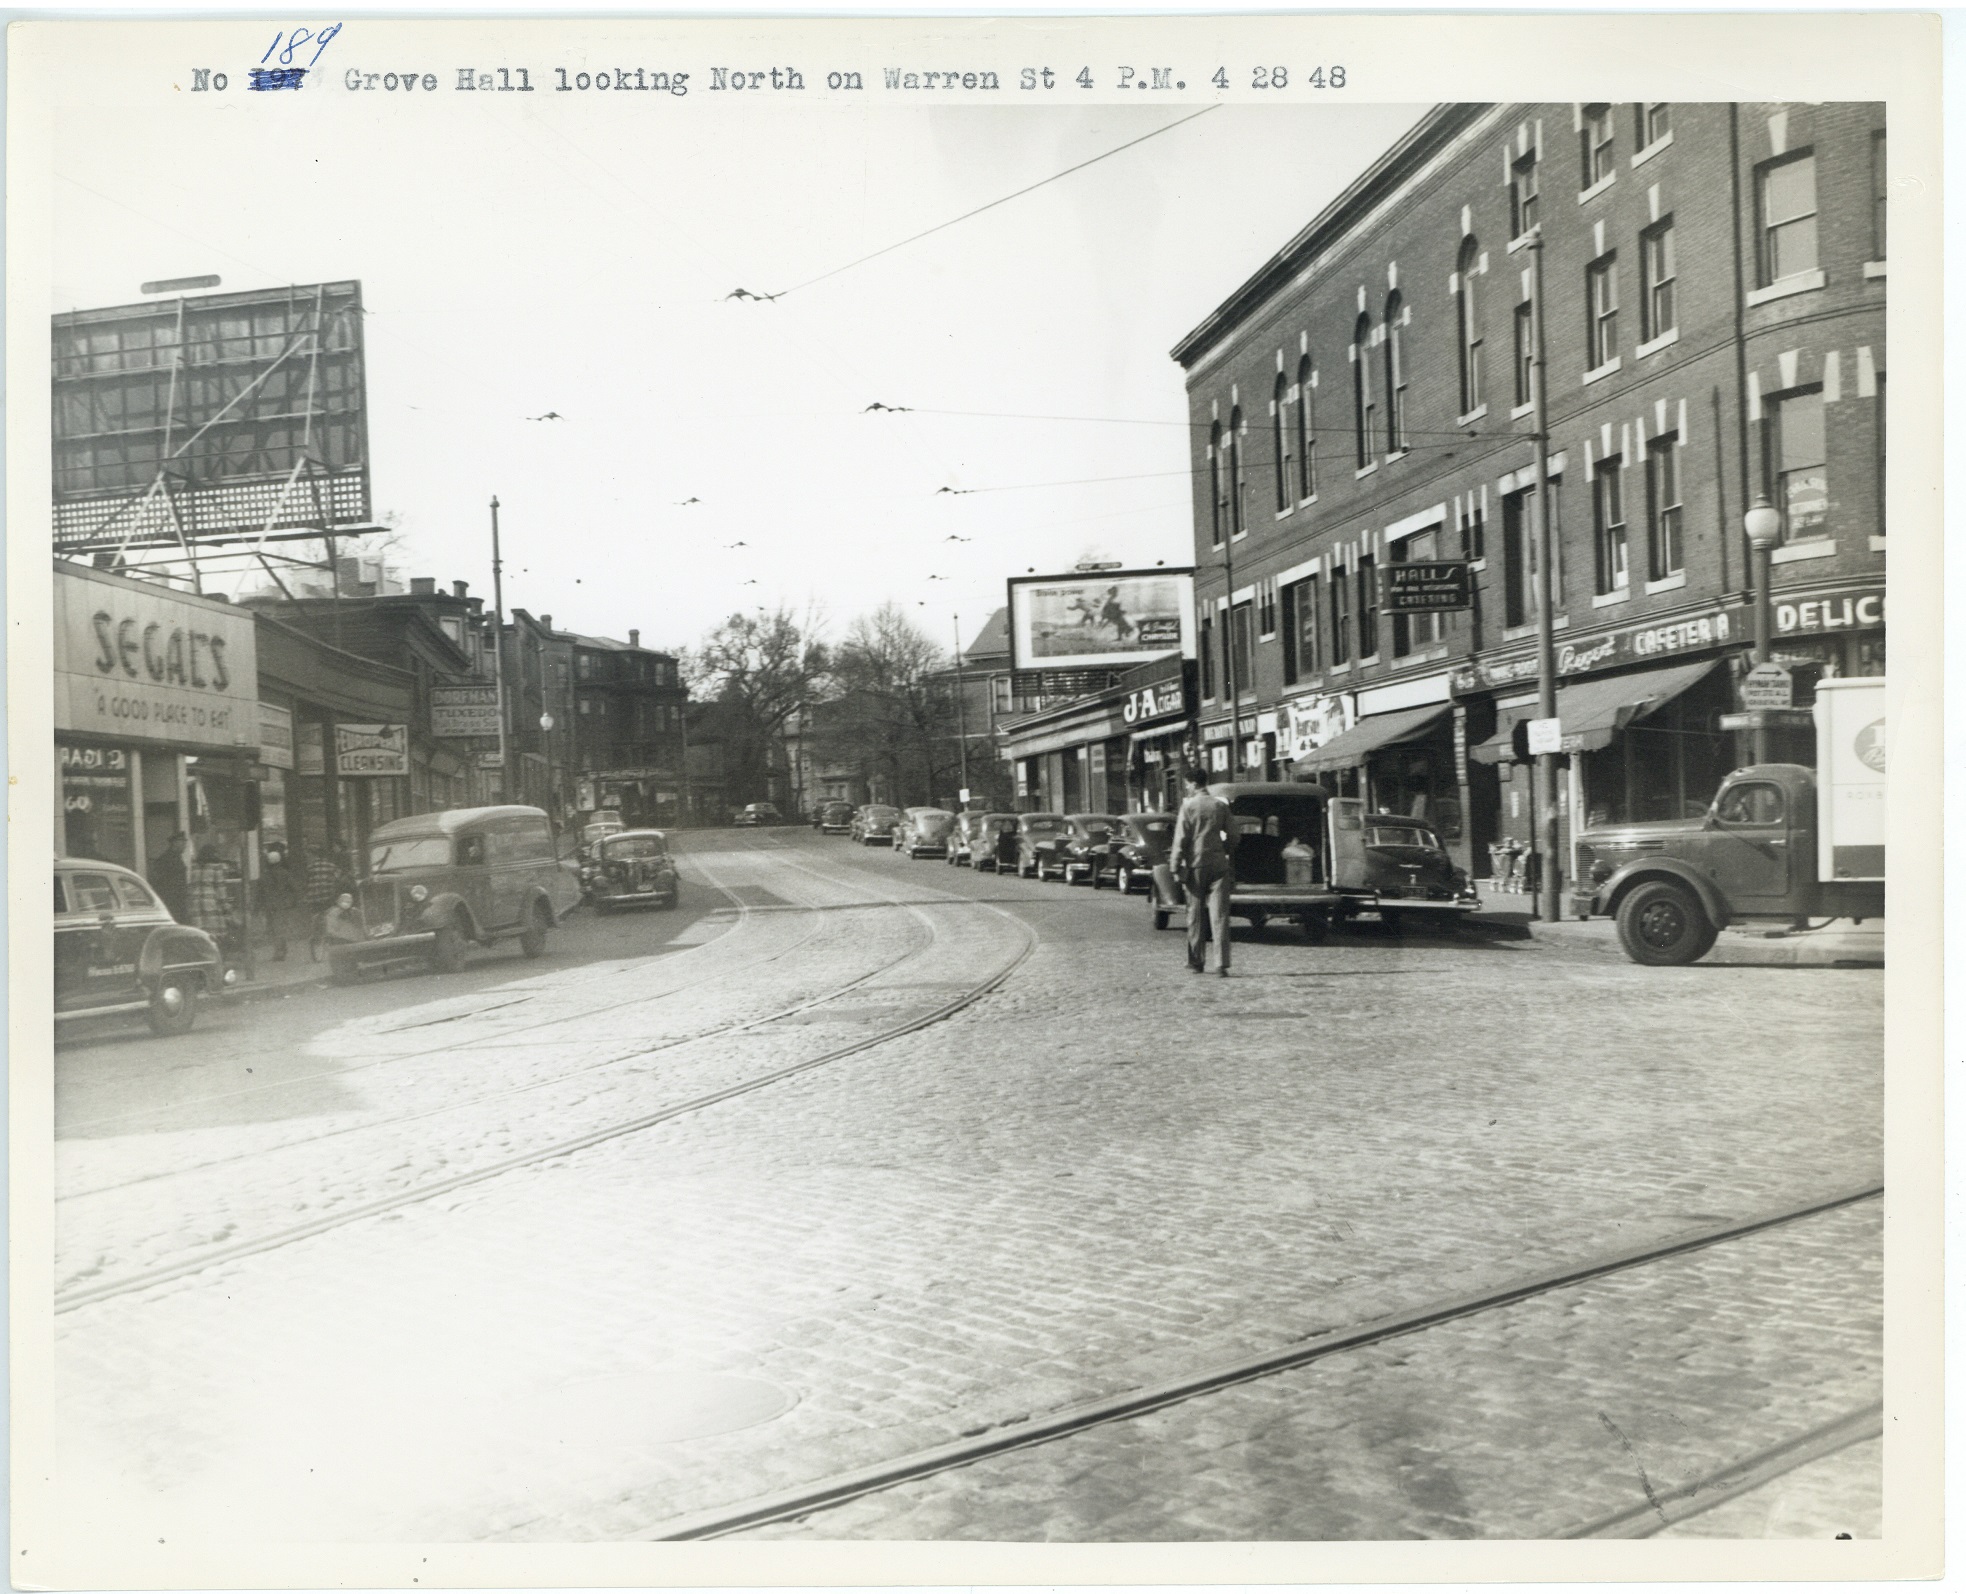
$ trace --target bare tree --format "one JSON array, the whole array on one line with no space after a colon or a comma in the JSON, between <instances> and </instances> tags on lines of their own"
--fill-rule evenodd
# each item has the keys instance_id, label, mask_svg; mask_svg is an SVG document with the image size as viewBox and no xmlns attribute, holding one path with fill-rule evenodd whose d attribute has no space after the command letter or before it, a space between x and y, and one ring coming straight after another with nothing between
<instances>
[{"instance_id":1,"label":"bare tree","mask_svg":"<svg viewBox=\"0 0 1966 1594\"><path fill-rule=\"evenodd\" d=\"M817 638L822 617L810 610L802 621L782 607L769 613L734 614L681 655L681 669L694 697L720 704L727 736L729 792L734 801L762 800L770 796L772 770L783 755L782 735L790 719L827 692L829 661L825 644Z\"/></svg>"},{"instance_id":2,"label":"bare tree","mask_svg":"<svg viewBox=\"0 0 1966 1594\"><path fill-rule=\"evenodd\" d=\"M838 694L818 719L816 740L828 761L855 770L874 789L896 803L925 803L954 791L957 758L954 699L946 655L902 608L889 602L873 614L856 619L834 655L832 676Z\"/></svg>"}]
</instances>

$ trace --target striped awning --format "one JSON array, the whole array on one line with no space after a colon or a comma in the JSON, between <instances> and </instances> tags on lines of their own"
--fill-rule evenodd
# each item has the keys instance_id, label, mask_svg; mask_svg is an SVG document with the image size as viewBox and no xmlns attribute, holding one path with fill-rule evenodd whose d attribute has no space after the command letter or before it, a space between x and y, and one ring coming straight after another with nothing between
<instances>
[{"instance_id":1,"label":"striped awning","mask_svg":"<svg viewBox=\"0 0 1966 1594\"><path fill-rule=\"evenodd\" d=\"M1622 729L1660 708L1704 678L1720 661L1708 659L1635 674L1587 680L1558 687L1556 713L1561 724L1563 752L1603 749ZM1513 736L1517 724L1538 716L1534 703L1500 709L1495 734L1469 749L1470 758L1488 765L1513 760Z\"/></svg>"},{"instance_id":2,"label":"striped awning","mask_svg":"<svg viewBox=\"0 0 1966 1594\"><path fill-rule=\"evenodd\" d=\"M1367 755L1382 748L1424 738L1451 710L1448 704L1438 703L1366 717L1294 762L1298 774L1346 768L1360 764Z\"/></svg>"}]
</instances>

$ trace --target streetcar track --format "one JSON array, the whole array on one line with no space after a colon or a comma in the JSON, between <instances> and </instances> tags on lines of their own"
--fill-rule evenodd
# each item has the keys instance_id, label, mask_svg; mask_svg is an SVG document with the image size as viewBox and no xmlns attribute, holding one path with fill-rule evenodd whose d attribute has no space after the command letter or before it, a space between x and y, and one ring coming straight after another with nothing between
<instances>
[{"instance_id":1,"label":"streetcar track","mask_svg":"<svg viewBox=\"0 0 1966 1594\"><path fill-rule=\"evenodd\" d=\"M856 1055L947 1019L1001 986L1037 950L1037 933L1012 915L994 909L1023 933L1023 945L993 972L932 1009L841 1046L744 1081L475 1168L435 1180L249 1240L212 1248L153 1269L56 1294L52 1311L62 1314L267 1252L511 1173L551 1162L758 1091ZM916 956L935 943L934 925L913 909L930 928L930 940L903 957ZM960 905L963 899L953 896L936 906ZM822 880L829 878L816 870L807 870ZM836 886L860 884L835 880Z\"/></svg>"},{"instance_id":2,"label":"streetcar track","mask_svg":"<svg viewBox=\"0 0 1966 1594\"><path fill-rule=\"evenodd\" d=\"M1303 1367L1333 1356L1508 1306L1575 1285L1741 1239L1882 1196L1884 1186L1878 1182L1744 1219L1719 1221L1692 1232L1600 1254L1555 1270L1401 1311L1357 1327L1323 1334L1287 1349L1266 1351L1129 1391L1068 1406L1041 1417L1021 1419L905 1455L657 1525L636 1536L642 1540L681 1541L720 1538L769 1524L794 1520L1007 1453L1034 1448ZM1812 1448L1805 1436L1716 1476L1723 1479L1746 1467L1794 1456L1787 1466L1757 1473L1734 1494L1841 1447ZM1621 1512L1563 1536L1615 1536L1620 1529L1645 1533L1643 1517L1654 1512L1649 1502L1637 1512ZM1861 1441L1857 1413L1827 1426L1848 1444Z\"/></svg>"},{"instance_id":3,"label":"streetcar track","mask_svg":"<svg viewBox=\"0 0 1966 1594\"><path fill-rule=\"evenodd\" d=\"M714 1027L543 1078L461 1099L454 1099L422 1111L372 1119L191 1164L177 1166L125 1180L67 1192L56 1199L59 1204L135 1188L149 1183L326 1143L346 1135L393 1127L461 1111L478 1105L552 1087L667 1051L747 1032L832 1002L934 946L933 926L927 940L913 946L883 964L823 994L757 1019ZM803 937L785 952L744 966L748 969L780 958L805 946L817 933ZM331 1074L304 1076L309 1079L338 1078L358 1070L352 1068ZM888 907L884 901L844 905L858 909ZM677 992L662 992L646 1000L661 1000ZM380 1033L398 1033L423 1025L411 1025ZM494 1045L492 1038L480 1038L474 1045ZM406 1054L408 1060L433 1054L426 1052ZM475 1013L424 1022L440 1023ZM400 1059L379 1059L364 1068ZM502 1038L522 1031L502 1031ZM200 1103L226 1098L199 1098ZM546 1022L568 1022L567 1016ZM438 1047L437 1052L448 1051L451 1047Z\"/></svg>"}]
</instances>

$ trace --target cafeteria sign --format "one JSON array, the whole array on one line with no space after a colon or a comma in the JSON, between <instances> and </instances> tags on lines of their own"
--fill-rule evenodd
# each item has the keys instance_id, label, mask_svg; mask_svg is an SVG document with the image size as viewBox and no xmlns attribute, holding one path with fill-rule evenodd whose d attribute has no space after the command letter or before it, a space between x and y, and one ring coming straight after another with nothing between
<instances>
[{"instance_id":1,"label":"cafeteria sign","mask_svg":"<svg viewBox=\"0 0 1966 1594\"><path fill-rule=\"evenodd\" d=\"M407 725L398 724L336 724L335 733L337 774L343 777L386 777L407 776L409 772Z\"/></svg>"}]
</instances>

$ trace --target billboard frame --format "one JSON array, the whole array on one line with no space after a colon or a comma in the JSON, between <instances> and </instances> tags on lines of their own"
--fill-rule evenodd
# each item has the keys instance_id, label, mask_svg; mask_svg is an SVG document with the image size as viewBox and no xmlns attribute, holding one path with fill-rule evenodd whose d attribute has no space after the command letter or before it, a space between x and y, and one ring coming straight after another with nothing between
<instances>
[{"instance_id":1,"label":"billboard frame","mask_svg":"<svg viewBox=\"0 0 1966 1594\"><path fill-rule=\"evenodd\" d=\"M1195 566L1164 566L1074 571L1008 577L1006 583L1006 628L1009 639L1012 671L1022 674L1057 673L1080 671L1122 671L1175 653L1186 659L1197 657L1198 623L1194 599ZM1108 585L1129 580L1170 578L1187 582L1187 597L1179 618L1180 640L1175 647L1139 648L1037 658L1030 651L1028 598L1019 596L1025 589L1061 583Z\"/></svg>"}]
</instances>

